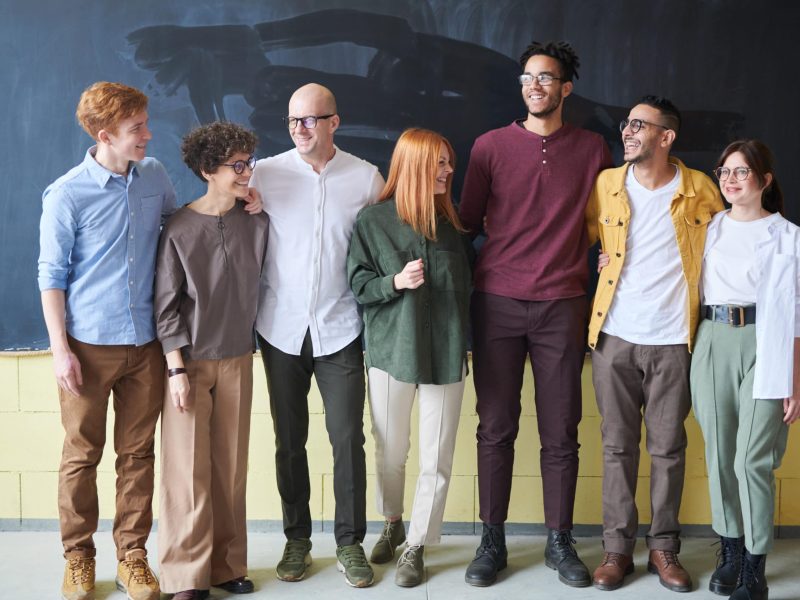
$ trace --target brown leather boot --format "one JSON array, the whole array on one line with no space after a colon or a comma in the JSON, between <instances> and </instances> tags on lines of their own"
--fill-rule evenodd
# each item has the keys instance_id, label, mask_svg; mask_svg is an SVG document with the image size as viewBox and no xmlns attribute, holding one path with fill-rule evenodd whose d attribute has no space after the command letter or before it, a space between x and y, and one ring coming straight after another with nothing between
<instances>
[{"instance_id":1,"label":"brown leather boot","mask_svg":"<svg viewBox=\"0 0 800 600\"><path fill-rule=\"evenodd\" d=\"M594 572L592 582L593 586L598 589L606 591L616 590L623 585L625 576L631 574L634 570L633 559L631 555L627 555L610 552L606 552L601 563Z\"/></svg>"},{"instance_id":2,"label":"brown leather boot","mask_svg":"<svg viewBox=\"0 0 800 600\"><path fill-rule=\"evenodd\" d=\"M648 571L659 576L659 580L662 585L672 591L679 592L689 592L692 588L692 582L689 574L680 563L676 552L661 550L651 550L649 554Z\"/></svg>"}]
</instances>

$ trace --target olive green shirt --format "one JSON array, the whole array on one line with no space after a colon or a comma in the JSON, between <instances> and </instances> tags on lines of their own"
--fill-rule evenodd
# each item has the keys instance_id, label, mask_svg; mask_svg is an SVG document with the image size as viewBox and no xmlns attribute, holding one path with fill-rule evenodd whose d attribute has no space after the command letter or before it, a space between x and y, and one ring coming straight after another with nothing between
<instances>
[{"instance_id":1,"label":"olive green shirt","mask_svg":"<svg viewBox=\"0 0 800 600\"><path fill-rule=\"evenodd\" d=\"M348 278L357 301L364 306L366 349L366 366L379 368L401 382L443 385L457 382L462 379L466 355L468 312L471 277L472 248L468 238L457 231L447 219L440 217L437 226L437 241L427 239L398 218L395 200L391 199L363 208L358 216L350 244L348 260ZM407 263L422 258L425 282L418 289L395 291L393 283L394 275L402 271Z\"/></svg>"}]
</instances>

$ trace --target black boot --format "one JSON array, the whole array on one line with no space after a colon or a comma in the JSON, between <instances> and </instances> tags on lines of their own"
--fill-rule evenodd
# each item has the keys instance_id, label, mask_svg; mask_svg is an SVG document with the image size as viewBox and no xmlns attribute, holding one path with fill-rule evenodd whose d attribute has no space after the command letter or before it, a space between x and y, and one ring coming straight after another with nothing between
<instances>
[{"instance_id":1,"label":"black boot","mask_svg":"<svg viewBox=\"0 0 800 600\"><path fill-rule=\"evenodd\" d=\"M571 535L571 530L558 530L550 529L544 554L545 558L545 566L558 571L559 579L562 583L574 587L585 587L591 585L592 580L588 569L578 556L573 546L575 542Z\"/></svg>"},{"instance_id":2,"label":"black boot","mask_svg":"<svg viewBox=\"0 0 800 600\"><path fill-rule=\"evenodd\" d=\"M489 525L484 522L482 534L481 543L476 552L475 557L467 568L465 575L465 581L471 585L483 587L493 584L496 580L498 571L503 570L507 565L507 552L505 540L504 525Z\"/></svg>"},{"instance_id":3,"label":"black boot","mask_svg":"<svg viewBox=\"0 0 800 600\"><path fill-rule=\"evenodd\" d=\"M765 576L765 569L766 555L752 555L745 549L743 555L741 573L739 580L738 585L730 597L731 600L768 600L768 591L767 582Z\"/></svg>"},{"instance_id":4,"label":"black boot","mask_svg":"<svg viewBox=\"0 0 800 600\"><path fill-rule=\"evenodd\" d=\"M720 537L720 547L717 553L717 565L716 569L712 575L709 584L709 590L716 594L728 596L735 590L740 575L742 562L742 552L744 541L744 537L736 538Z\"/></svg>"}]
</instances>

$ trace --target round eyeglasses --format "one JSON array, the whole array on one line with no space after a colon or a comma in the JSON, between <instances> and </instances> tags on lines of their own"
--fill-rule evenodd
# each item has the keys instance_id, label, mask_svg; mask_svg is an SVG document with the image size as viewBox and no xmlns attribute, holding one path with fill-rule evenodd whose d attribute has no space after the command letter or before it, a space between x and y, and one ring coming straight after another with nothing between
<instances>
[{"instance_id":1,"label":"round eyeglasses","mask_svg":"<svg viewBox=\"0 0 800 600\"><path fill-rule=\"evenodd\" d=\"M535 75L528 73L524 73L518 76L519 83L523 86L528 86L532 85L535 79L541 86L550 86L555 80L564 81L564 79L553 75L549 73L540 73Z\"/></svg>"},{"instance_id":2,"label":"round eyeglasses","mask_svg":"<svg viewBox=\"0 0 800 600\"><path fill-rule=\"evenodd\" d=\"M247 160L238 160L232 163L221 163L220 166L228 166L232 168L237 175L243 173L246 167L252 171L256 164L256 160L255 156L251 155Z\"/></svg>"},{"instance_id":3,"label":"round eyeglasses","mask_svg":"<svg viewBox=\"0 0 800 600\"><path fill-rule=\"evenodd\" d=\"M314 116L293 117L289 116L283 117L283 121L287 126L290 131L295 129L298 123L302 123L303 127L307 129L312 129L316 127L319 120L328 119L336 115L334 114L326 114L328 115Z\"/></svg>"},{"instance_id":4,"label":"round eyeglasses","mask_svg":"<svg viewBox=\"0 0 800 600\"><path fill-rule=\"evenodd\" d=\"M636 133L640 131L643 125L650 125L658 127L667 130L672 128L655 123L640 119L630 119L624 118L619 124L619 129L622 133L628 126L632 133Z\"/></svg>"},{"instance_id":5,"label":"round eyeglasses","mask_svg":"<svg viewBox=\"0 0 800 600\"><path fill-rule=\"evenodd\" d=\"M718 180L725 181L729 179L732 173L736 181L743 181L748 178L752 169L744 167L737 167L732 169L725 167L718 167L713 171Z\"/></svg>"}]
</instances>

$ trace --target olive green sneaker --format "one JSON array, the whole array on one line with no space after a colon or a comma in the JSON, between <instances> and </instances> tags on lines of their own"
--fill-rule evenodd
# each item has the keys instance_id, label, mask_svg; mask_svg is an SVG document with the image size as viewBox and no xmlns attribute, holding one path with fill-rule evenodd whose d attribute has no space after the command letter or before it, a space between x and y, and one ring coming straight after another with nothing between
<instances>
[{"instance_id":1,"label":"olive green sneaker","mask_svg":"<svg viewBox=\"0 0 800 600\"><path fill-rule=\"evenodd\" d=\"M425 546L419 545L407 547L398 560L395 581L396 585L403 587L413 587L418 585L423 581L424 571L423 555Z\"/></svg>"},{"instance_id":2,"label":"olive green sneaker","mask_svg":"<svg viewBox=\"0 0 800 600\"><path fill-rule=\"evenodd\" d=\"M276 571L277 578L283 581L293 582L302 580L305 575L307 567L311 565L312 561L310 553L312 546L311 540L307 538L296 538L287 540L282 557L277 566Z\"/></svg>"},{"instance_id":3,"label":"olive green sneaker","mask_svg":"<svg viewBox=\"0 0 800 600\"><path fill-rule=\"evenodd\" d=\"M68 558L65 567L64 575L61 592L63 600L94 600L95 596L95 558L91 558L76 557L74 558Z\"/></svg>"},{"instance_id":4,"label":"olive green sneaker","mask_svg":"<svg viewBox=\"0 0 800 600\"><path fill-rule=\"evenodd\" d=\"M337 547L336 553L338 561L337 564L339 571L344 573L347 584L353 587L361 588L370 586L373 582L374 576L372 569L367 561L363 548L360 543Z\"/></svg>"},{"instance_id":5,"label":"olive green sneaker","mask_svg":"<svg viewBox=\"0 0 800 600\"><path fill-rule=\"evenodd\" d=\"M379 564L387 563L393 559L397 548L405 542L406 538L405 528L402 519L394 522L389 521L385 521L383 530L371 553L370 560L372 563Z\"/></svg>"}]
</instances>

